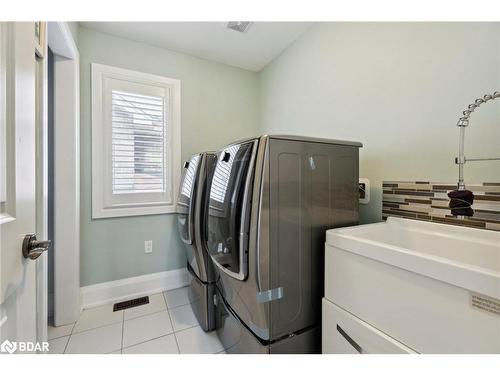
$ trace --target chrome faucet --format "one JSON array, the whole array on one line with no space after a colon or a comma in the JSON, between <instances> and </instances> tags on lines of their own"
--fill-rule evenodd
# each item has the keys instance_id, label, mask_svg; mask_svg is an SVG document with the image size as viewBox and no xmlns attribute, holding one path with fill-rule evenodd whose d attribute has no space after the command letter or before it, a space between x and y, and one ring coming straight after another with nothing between
<instances>
[{"instance_id":1,"label":"chrome faucet","mask_svg":"<svg viewBox=\"0 0 500 375\"><path fill-rule=\"evenodd\" d=\"M455 158L455 162L459 167L458 190L461 191L465 191L464 174L464 165L466 162L477 161L481 161L500 160L500 157L486 158L466 158L464 154L464 147L465 129L469 124L469 119L472 113L482 104L494 99L500 98L500 92L496 91L492 95L488 94L484 95L483 98L479 98L474 101L474 103L468 105L467 109L462 112L463 116L458 120L457 125L460 129L459 148L459 155Z\"/></svg>"}]
</instances>

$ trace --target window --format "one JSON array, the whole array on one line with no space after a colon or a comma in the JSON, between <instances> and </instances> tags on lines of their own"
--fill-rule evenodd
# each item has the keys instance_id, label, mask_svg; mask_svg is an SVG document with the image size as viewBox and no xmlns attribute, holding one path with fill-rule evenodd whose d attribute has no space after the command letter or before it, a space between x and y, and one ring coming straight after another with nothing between
<instances>
[{"instance_id":1,"label":"window","mask_svg":"<svg viewBox=\"0 0 500 375\"><path fill-rule=\"evenodd\" d=\"M173 79L92 63L92 218L157 214L175 212L176 196L180 175L180 81Z\"/></svg>"}]
</instances>

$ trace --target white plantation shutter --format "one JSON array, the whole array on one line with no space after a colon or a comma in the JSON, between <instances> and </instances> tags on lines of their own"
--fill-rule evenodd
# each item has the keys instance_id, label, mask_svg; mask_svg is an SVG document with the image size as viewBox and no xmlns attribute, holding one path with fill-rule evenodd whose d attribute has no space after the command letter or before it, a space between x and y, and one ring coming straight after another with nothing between
<instances>
[{"instance_id":1,"label":"white plantation shutter","mask_svg":"<svg viewBox=\"0 0 500 375\"><path fill-rule=\"evenodd\" d=\"M128 193L165 192L166 188L166 159L165 161L167 127L165 109L165 98L159 97L140 95L128 92L114 90L111 92L112 114L112 194Z\"/></svg>"},{"instance_id":2,"label":"white plantation shutter","mask_svg":"<svg viewBox=\"0 0 500 375\"><path fill-rule=\"evenodd\" d=\"M180 157L180 81L174 79L92 63L92 218L144 215L176 212L176 199L181 170Z\"/></svg>"}]
</instances>

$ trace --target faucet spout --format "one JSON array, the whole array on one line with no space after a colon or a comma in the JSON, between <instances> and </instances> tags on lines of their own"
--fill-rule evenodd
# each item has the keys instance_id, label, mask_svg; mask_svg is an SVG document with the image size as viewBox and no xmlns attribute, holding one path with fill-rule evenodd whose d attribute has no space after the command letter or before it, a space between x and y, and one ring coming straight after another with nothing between
<instances>
[{"instance_id":1,"label":"faucet spout","mask_svg":"<svg viewBox=\"0 0 500 375\"><path fill-rule=\"evenodd\" d=\"M496 91L492 94L487 94L482 97L477 99L472 103L468 105L467 109L462 112L462 116L458 119L457 126L460 128L458 156L455 158L455 162L458 166L459 171L458 182L457 187L459 191L465 191L466 189L464 179L464 166L467 161L475 161L496 160L500 160L500 158L483 158L467 159L465 156L464 145L465 147L465 129L469 124L469 120L472 113L479 107L484 103L495 99L500 98L500 91Z\"/></svg>"},{"instance_id":2,"label":"faucet spout","mask_svg":"<svg viewBox=\"0 0 500 375\"><path fill-rule=\"evenodd\" d=\"M458 180L457 189L448 193L448 197L450 198L449 207L453 216L473 216L474 212L472 206L474 199L474 194L470 191L466 189L464 178L464 164L468 161L500 160L500 158L482 158L466 159L464 150L465 142L465 129L469 124L469 120L472 113L484 103L500 97L500 92L496 91L492 94L487 94L482 97L477 99L472 103L468 105L467 109L462 112L462 116L458 120L457 125L460 129L459 140L459 146L458 155L455 159L455 162L458 166Z\"/></svg>"}]
</instances>

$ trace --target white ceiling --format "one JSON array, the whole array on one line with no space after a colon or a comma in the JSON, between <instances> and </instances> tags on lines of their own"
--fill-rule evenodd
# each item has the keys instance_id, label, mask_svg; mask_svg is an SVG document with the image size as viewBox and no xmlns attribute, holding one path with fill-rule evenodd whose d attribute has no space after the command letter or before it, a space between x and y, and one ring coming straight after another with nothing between
<instances>
[{"instance_id":1,"label":"white ceiling","mask_svg":"<svg viewBox=\"0 0 500 375\"><path fill-rule=\"evenodd\" d=\"M240 33L226 28L227 22L81 22L81 26L106 33L176 51L254 71L259 71L275 58L311 26L310 22L254 22L246 33Z\"/></svg>"}]
</instances>

